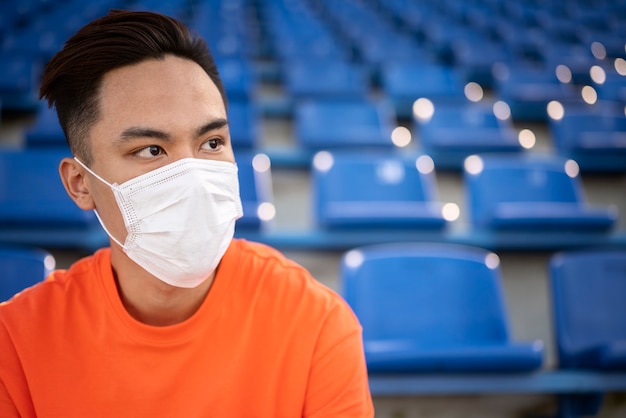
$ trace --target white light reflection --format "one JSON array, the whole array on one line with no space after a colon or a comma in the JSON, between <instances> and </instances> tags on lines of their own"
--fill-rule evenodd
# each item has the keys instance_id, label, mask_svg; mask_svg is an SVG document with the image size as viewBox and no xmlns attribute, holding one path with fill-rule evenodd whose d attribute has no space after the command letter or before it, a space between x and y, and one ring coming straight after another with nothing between
<instances>
[{"instance_id":1,"label":"white light reflection","mask_svg":"<svg viewBox=\"0 0 626 418\"><path fill-rule=\"evenodd\" d=\"M464 170L470 174L475 175L479 174L483 171L484 165L482 158L476 155L471 155L466 158L464 162Z\"/></svg>"},{"instance_id":2,"label":"white light reflection","mask_svg":"<svg viewBox=\"0 0 626 418\"><path fill-rule=\"evenodd\" d=\"M442 215L445 220L449 222L452 222L458 219L460 215L460 209L458 205L450 202L443 205L442 210Z\"/></svg>"},{"instance_id":3,"label":"white light reflection","mask_svg":"<svg viewBox=\"0 0 626 418\"><path fill-rule=\"evenodd\" d=\"M598 96L596 91L593 87L589 86L584 86L581 91L581 94L584 101L589 104L594 104L597 102Z\"/></svg>"},{"instance_id":4,"label":"white light reflection","mask_svg":"<svg viewBox=\"0 0 626 418\"><path fill-rule=\"evenodd\" d=\"M259 218L263 221L270 221L275 218L276 213L276 209L274 205L272 203L268 202L263 202L258 206L257 210L257 214Z\"/></svg>"},{"instance_id":5,"label":"white light reflection","mask_svg":"<svg viewBox=\"0 0 626 418\"><path fill-rule=\"evenodd\" d=\"M344 260L345 264L348 268L357 269L361 266L364 261L364 257L361 251L357 250L352 250L345 254Z\"/></svg>"},{"instance_id":6,"label":"white light reflection","mask_svg":"<svg viewBox=\"0 0 626 418\"><path fill-rule=\"evenodd\" d=\"M271 163L269 157L265 154L258 154L253 157L252 163L253 169L257 172L264 172L268 171L271 167Z\"/></svg>"},{"instance_id":7,"label":"white light reflection","mask_svg":"<svg viewBox=\"0 0 626 418\"><path fill-rule=\"evenodd\" d=\"M435 110L434 104L428 99L424 98L420 98L414 102L413 107L413 112L415 117L421 120L426 121L430 120L434 114Z\"/></svg>"},{"instance_id":8,"label":"white light reflection","mask_svg":"<svg viewBox=\"0 0 626 418\"><path fill-rule=\"evenodd\" d=\"M493 106L493 112L496 117L501 120L507 120L511 117L511 113L509 105L506 102L502 101L496 101Z\"/></svg>"},{"instance_id":9,"label":"white light reflection","mask_svg":"<svg viewBox=\"0 0 626 418\"><path fill-rule=\"evenodd\" d=\"M591 43L591 51L595 58L601 60L605 59L606 57L606 48L601 42L595 41Z\"/></svg>"},{"instance_id":10,"label":"white light reflection","mask_svg":"<svg viewBox=\"0 0 626 418\"><path fill-rule=\"evenodd\" d=\"M556 67L555 71L557 79L562 83L567 84L571 82L572 80L572 73L570 69L565 65L561 64Z\"/></svg>"},{"instance_id":11,"label":"white light reflection","mask_svg":"<svg viewBox=\"0 0 626 418\"><path fill-rule=\"evenodd\" d=\"M606 80L606 74L603 68L599 66L595 65L591 67L590 72L590 76L593 81L597 84L603 84Z\"/></svg>"},{"instance_id":12,"label":"white light reflection","mask_svg":"<svg viewBox=\"0 0 626 418\"><path fill-rule=\"evenodd\" d=\"M560 102L556 101L552 101L548 103L547 108L547 112L549 117L554 120L560 120L563 118L564 114L564 108L562 104Z\"/></svg>"},{"instance_id":13,"label":"white light reflection","mask_svg":"<svg viewBox=\"0 0 626 418\"><path fill-rule=\"evenodd\" d=\"M411 133L409 129L403 126L398 126L392 131L391 138L393 144L398 147L404 147L408 146L411 142L412 138Z\"/></svg>"},{"instance_id":14,"label":"white light reflection","mask_svg":"<svg viewBox=\"0 0 626 418\"><path fill-rule=\"evenodd\" d=\"M464 90L465 95L467 99L473 102L478 102L483 99L484 94L483 89L478 83L474 82L470 82L465 85Z\"/></svg>"},{"instance_id":15,"label":"white light reflection","mask_svg":"<svg viewBox=\"0 0 626 418\"><path fill-rule=\"evenodd\" d=\"M576 161L570 159L566 161L565 166L564 168L566 173L569 177L574 178L578 176L580 171L579 166L576 162Z\"/></svg>"},{"instance_id":16,"label":"white light reflection","mask_svg":"<svg viewBox=\"0 0 626 418\"><path fill-rule=\"evenodd\" d=\"M416 159L416 163L415 164L418 171L423 174L428 174L434 171L434 162L430 156L426 155L422 155Z\"/></svg>"},{"instance_id":17,"label":"white light reflection","mask_svg":"<svg viewBox=\"0 0 626 418\"><path fill-rule=\"evenodd\" d=\"M326 172L330 170L334 164L334 159L331 153L327 151L319 151L314 157L313 161L313 165L315 169L322 172Z\"/></svg>"},{"instance_id":18,"label":"white light reflection","mask_svg":"<svg viewBox=\"0 0 626 418\"><path fill-rule=\"evenodd\" d=\"M494 270L498 268L500 264L500 261L499 256L494 253L490 253L486 255L485 260L485 265L490 269Z\"/></svg>"},{"instance_id":19,"label":"white light reflection","mask_svg":"<svg viewBox=\"0 0 626 418\"><path fill-rule=\"evenodd\" d=\"M519 132L518 136L518 140L521 146L526 149L531 149L535 146L536 142L536 137L534 133L534 132L529 129L523 129Z\"/></svg>"}]
</instances>

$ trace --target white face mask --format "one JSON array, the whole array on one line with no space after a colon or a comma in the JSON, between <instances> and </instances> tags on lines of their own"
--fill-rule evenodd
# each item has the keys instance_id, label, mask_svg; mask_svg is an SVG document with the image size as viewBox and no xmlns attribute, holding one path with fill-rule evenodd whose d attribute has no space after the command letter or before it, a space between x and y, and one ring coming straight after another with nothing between
<instances>
[{"instance_id":1,"label":"white face mask","mask_svg":"<svg viewBox=\"0 0 626 418\"><path fill-rule=\"evenodd\" d=\"M110 234L96 211L98 219L110 238L122 247L127 256L144 269L164 282L176 287L193 288L205 281L216 268L233 238L235 221L243 215L236 165L228 162L189 158L180 160L127 181L122 184L111 184L96 174L79 160L75 158L85 169L112 189L125 223L127 234L124 244Z\"/></svg>"}]
</instances>

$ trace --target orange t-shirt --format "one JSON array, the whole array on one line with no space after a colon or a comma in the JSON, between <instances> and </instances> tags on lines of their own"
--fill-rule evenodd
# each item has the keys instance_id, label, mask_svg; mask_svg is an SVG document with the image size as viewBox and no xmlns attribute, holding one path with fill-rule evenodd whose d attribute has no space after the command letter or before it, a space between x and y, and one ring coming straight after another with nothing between
<instances>
[{"instance_id":1,"label":"orange t-shirt","mask_svg":"<svg viewBox=\"0 0 626 418\"><path fill-rule=\"evenodd\" d=\"M346 303L332 291L313 279L304 269L267 246L234 239L221 263L211 289L199 310L189 319L179 324L163 327L148 326L133 319L121 304L112 272L109 248L76 262L68 271L56 271L42 283L30 288L0 306L0 417L15 417L186 417L372 417L373 413L362 346L360 325Z\"/></svg>"}]
</instances>

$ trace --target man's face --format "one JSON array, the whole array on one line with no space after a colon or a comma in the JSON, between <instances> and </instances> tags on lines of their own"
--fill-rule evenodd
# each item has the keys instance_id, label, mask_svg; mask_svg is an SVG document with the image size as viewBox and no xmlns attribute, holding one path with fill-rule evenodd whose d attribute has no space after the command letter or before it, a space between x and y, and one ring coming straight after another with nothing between
<instances>
[{"instance_id":1,"label":"man's face","mask_svg":"<svg viewBox=\"0 0 626 418\"><path fill-rule=\"evenodd\" d=\"M234 159L223 101L218 89L201 67L193 61L172 56L168 56L162 60L150 60L114 70L104 76L100 92L100 119L91 130L88 140L90 144L92 159L91 169L111 184L123 182L183 158L198 158L234 162ZM109 187L88 174L86 178L96 208L111 233L122 242L126 236L126 231L113 194Z\"/></svg>"}]
</instances>

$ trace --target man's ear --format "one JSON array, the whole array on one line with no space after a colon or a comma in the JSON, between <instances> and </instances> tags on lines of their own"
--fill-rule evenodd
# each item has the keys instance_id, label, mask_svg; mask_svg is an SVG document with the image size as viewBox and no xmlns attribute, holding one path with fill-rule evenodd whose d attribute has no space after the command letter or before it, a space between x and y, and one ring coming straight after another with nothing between
<instances>
[{"instance_id":1,"label":"man's ear","mask_svg":"<svg viewBox=\"0 0 626 418\"><path fill-rule=\"evenodd\" d=\"M60 162L59 169L59 173L64 186L68 194L77 205L79 207L84 210L90 210L95 209L95 204L86 179L86 170L81 166L73 158L65 158Z\"/></svg>"}]
</instances>

